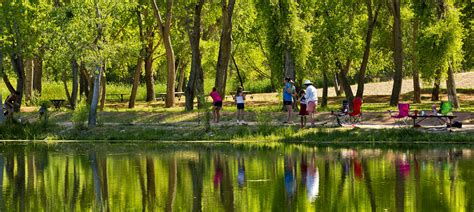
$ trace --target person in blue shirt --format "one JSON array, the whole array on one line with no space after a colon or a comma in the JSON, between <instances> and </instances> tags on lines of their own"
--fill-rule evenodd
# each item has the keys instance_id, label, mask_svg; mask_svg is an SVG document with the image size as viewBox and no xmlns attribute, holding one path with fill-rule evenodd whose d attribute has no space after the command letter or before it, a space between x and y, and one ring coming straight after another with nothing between
<instances>
[{"instance_id":1,"label":"person in blue shirt","mask_svg":"<svg viewBox=\"0 0 474 212\"><path fill-rule=\"evenodd\" d=\"M283 92L283 102L288 112L287 119L288 120L283 123L287 123L292 124L292 112L293 90L293 86L291 83L291 79L289 78L285 78L284 81L285 87L284 85Z\"/></svg>"}]
</instances>

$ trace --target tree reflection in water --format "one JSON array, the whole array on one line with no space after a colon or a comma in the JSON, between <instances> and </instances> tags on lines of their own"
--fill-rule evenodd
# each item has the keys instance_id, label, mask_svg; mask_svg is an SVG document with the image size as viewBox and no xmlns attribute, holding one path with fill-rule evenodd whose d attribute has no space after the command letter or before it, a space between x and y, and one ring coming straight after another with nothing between
<instances>
[{"instance_id":1,"label":"tree reflection in water","mask_svg":"<svg viewBox=\"0 0 474 212\"><path fill-rule=\"evenodd\" d=\"M282 147L234 145L209 146L203 145L179 146L153 145L120 147L112 145L68 145L46 146L3 146L0 152L0 211L81 211L85 210L106 211L140 210L145 211L236 211L247 210L255 211L268 210L306 211L310 210L337 211L355 210L366 211L396 210L401 211L439 210L454 211L471 211L474 207L474 160L471 155L472 149L425 149L421 150L341 149L308 147L297 145L286 145Z\"/></svg>"}]
</instances>

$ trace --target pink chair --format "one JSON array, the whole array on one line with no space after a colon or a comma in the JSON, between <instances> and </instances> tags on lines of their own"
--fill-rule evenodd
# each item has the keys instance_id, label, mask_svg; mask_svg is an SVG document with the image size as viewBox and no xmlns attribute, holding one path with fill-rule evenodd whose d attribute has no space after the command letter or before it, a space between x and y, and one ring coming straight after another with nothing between
<instances>
[{"instance_id":1,"label":"pink chair","mask_svg":"<svg viewBox=\"0 0 474 212\"><path fill-rule=\"evenodd\" d=\"M410 104L408 103L399 103L398 106L399 113L396 115L392 115L392 111L390 109L389 111L391 118L395 119L395 123L399 125L400 126L406 126L409 124L409 120Z\"/></svg>"}]
</instances>

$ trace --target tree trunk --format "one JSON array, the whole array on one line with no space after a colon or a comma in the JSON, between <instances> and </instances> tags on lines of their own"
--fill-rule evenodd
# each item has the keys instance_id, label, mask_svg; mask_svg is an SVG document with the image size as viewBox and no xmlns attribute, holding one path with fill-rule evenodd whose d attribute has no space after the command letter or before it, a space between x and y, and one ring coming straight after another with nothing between
<instances>
[{"instance_id":1,"label":"tree trunk","mask_svg":"<svg viewBox=\"0 0 474 212\"><path fill-rule=\"evenodd\" d=\"M232 33L232 17L235 1L235 0L228 0L228 4L226 0L221 0L222 17L221 21L221 25L222 29L221 34L218 60L217 62L215 86L221 96L225 96L225 91L227 76L227 71L230 58L231 51L232 45L231 37Z\"/></svg>"},{"instance_id":2,"label":"tree trunk","mask_svg":"<svg viewBox=\"0 0 474 212\"><path fill-rule=\"evenodd\" d=\"M153 73L153 36L152 36L148 38L148 44L146 48L145 67L145 71L146 91L146 102L150 102L155 100L155 85Z\"/></svg>"},{"instance_id":3,"label":"tree trunk","mask_svg":"<svg viewBox=\"0 0 474 212\"><path fill-rule=\"evenodd\" d=\"M62 75L63 73L62 78L63 84L66 95L67 100L70 104L71 106L72 102L72 98L68 88L67 79L66 74L67 76L67 71L68 70L64 69Z\"/></svg>"},{"instance_id":4,"label":"tree trunk","mask_svg":"<svg viewBox=\"0 0 474 212\"><path fill-rule=\"evenodd\" d=\"M94 81L94 85L93 89L90 109L89 113L88 126L89 128L93 128L96 126L97 122L97 108L99 100L100 90L100 85L101 77L103 74L102 63L103 65L102 59L99 59L97 66L96 64L96 69ZM97 25L97 29L98 33L96 39L95 38L96 52L97 50L100 56L101 50L100 46L98 45L98 41L102 39L102 24L99 22ZM101 19L101 16L98 5L98 0L95 0L94 2L95 4L96 19Z\"/></svg>"},{"instance_id":5,"label":"tree trunk","mask_svg":"<svg viewBox=\"0 0 474 212\"><path fill-rule=\"evenodd\" d=\"M451 61L449 61L448 72L448 78L446 82L447 83L447 87L448 99L453 105L455 109L459 109L460 107L459 101L457 96L456 87L454 76L454 73L453 66Z\"/></svg>"},{"instance_id":6,"label":"tree trunk","mask_svg":"<svg viewBox=\"0 0 474 212\"><path fill-rule=\"evenodd\" d=\"M350 105L352 105L352 101L354 97L352 89L350 84L347 78L347 75L350 69L351 63L352 62L349 58L343 68L339 61L337 62L340 70L339 76L341 85L342 86L347 100L349 101Z\"/></svg>"},{"instance_id":7,"label":"tree trunk","mask_svg":"<svg viewBox=\"0 0 474 212\"><path fill-rule=\"evenodd\" d=\"M99 101L100 89L101 78L103 70L101 64L101 60L97 66L96 64L96 73L94 77L94 84L93 88L91 105L90 110L88 124L89 128L93 128L96 126L97 118L97 109Z\"/></svg>"},{"instance_id":8,"label":"tree trunk","mask_svg":"<svg viewBox=\"0 0 474 212\"><path fill-rule=\"evenodd\" d=\"M359 72L358 79L358 86L356 96L361 98L363 97L366 71L370 53L371 44L372 36L381 6L381 0L378 4L374 16L372 13L372 7L371 0L367 0L368 20L368 25L366 38L365 43L365 48L363 56L363 58Z\"/></svg>"},{"instance_id":9,"label":"tree trunk","mask_svg":"<svg viewBox=\"0 0 474 212\"><path fill-rule=\"evenodd\" d=\"M179 72L179 76L177 76L178 84L176 90L178 92L183 92L184 82L185 76L185 72L188 62L186 61L181 61L178 67Z\"/></svg>"},{"instance_id":10,"label":"tree trunk","mask_svg":"<svg viewBox=\"0 0 474 212\"><path fill-rule=\"evenodd\" d=\"M168 77L167 78L167 91L166 98L165 107L169 108L174 106L175 98L175 79L176 77L174 60L174 53L171 41L170 32L169 26L168 28L163 34L163 40L166 52L167 58Z\"/></svg>"},{"instance_id":11,"label":"tree trunk","mask_svg":"<svg viewBox=\"0 0 474 212\"><path fill-rule=\"evenodd\" d=\"M134 108L136 99L137 91L140 83L141 71L143 64L143 59L140 55L138 58L137 65L135 70L133 83L129 103L129 108ZM143 53L143 50L142 51Z\"/></svg>"},{"instance_id":12,"label":"tree trunk","mask_svg":"<svg viewBox=\"0 0 474 212\"><path fill-rule=\"evenodd\" d=\"M234 54L233 56L232 54L232 59L234 66L235 66L239 81L241 87L244 88L243 81L241 76L240 71L235 60Z\"/></svg>"},{"instance_id":13,"label":"tree trunk","mask_svg":"<svg viewBox=\"0 0 474 212\"><path fill-rule=\"evenodd\" d=\"M413 71L412 69L413 79L414 92L413 101L415 103L421 103L421 90L419 73L418 60L418 54L415 48L414 47L413 54L412 63ZM419 24L419 19L415 17L414 23L413 26L413 46L415 46L417 41L418 30Z\"/></svg>"},{"instance_id":14,"label":"tree trunk","mask_svg":"<svg viewBox=\"0 0 474 212\"><path fill-rule=\"evenodd\" d=\"M394 53L395 72L393 79L393 86L392 93L390 101L390 106L394 106L398 105L402 86L403 68L403 57L402 34L401 27L400 4L400 0L392 0L393 14L394 19L393 28Z\"/></svg>"},{"instance_id":15,"label":"tree trunk","mask_svg":"<svg viewBox=\"0 0 474 212\"><path fill-rule=\"evenodd\" d=\"M335 91L337 97L341 96L341 92L339 82L338 74L336 73L334 73L333 80L334 87Z\"/></svg>"},{"instance_id":16,"label":"tree trunk","mask_svg":"<svg viewBox=\"0 0 474 212\"><path fill-rule=\"evenodd\" d=\"M42 84L43 66L43 58L40 56L35 56L34 59L34 70L33 85L33 89L40 95L41 95L42 89Z\"/></svg>"},{"instance_id":17,"label":"tree trunk","mask_svg":"<svg viewBox=\"0 0 474 212\"><path fill-rule=\"evenodd\" d=\"M289 42L287 38L287 46L285 50L284 58L285 78L288 77L292 79L293 80L295 80L296 73L295 72L295 62L292 54L289 48Z\"/></svg>"},{"instance_id":18,"label":"tree trunk","mask_svg":"<svg viewBox=\"0 0 474 212\"><path fill-rule=\"evenodd\" d=\"M19 112L20 110L24 92L23 93L25 75L24 70L23 58L22 58L21 54L16 53L12 53L11 56L11 60L13 68L17 76L17 86L16 90L19 94L19 98L17 98L16 105L15 103L14 110L15 112Z\"/></svg>"},{"instance_id":19,"label":"tree trunk","mask_svg":"<svg viewBox=\"0 0 474 212\"><path fill-rule=\"evenodd\" d=\"M194 11L194 17L192 30L188 27L188 33L192 54L191 69L189 79L187 86L185 90L185 110L189 111L193 110L195 94L203 95L204 91L203 84L203 73L201 61L201 53L199 48L200 44L201 30L201 13L204 2L204 0L200 0L198 4L196 4Z\"/></svg>"},{"instance_id":20,"label":"tree trunk","mask_svg":"<svg viewBox=\"0 0 474 212\"><path fill-rule=\"evenodd\" d=\"M172 12L173 0L166 0L166 19L163 21L159 10L155 1L156 0L151 0L154 11L155 17L157 19L166 53L167 65L168 72L167 81L167 87L165 107L169 108L174 106L175 94L175 80L176 76L175 69L175 58L171 40L170 29L171 31L171 26Z\"/></svg>"},{"instance_id":21,"label":"tree trunk","mask_svg":"<svg viewBox=\"0 0 474 212\"><path fill-rule=\"evenodd\" d=\"M73 110L76 108L78 95L79 79L78 80L79 74L79 64L78 64L76 59L74 58L72 58L70 62L71 63L72 77L72 86L71 101L70 103Z\"/></svg>"},{"instance_id":22,"label":"tree trunk","mask_svg":"<svg viewBox=\"0 0 474 212\"><path fill-rule=\"evenodd\" d=\"M91 96L91 91L93 88L93 83L91 78L86 70L84 62L81 62L80 68L81 80L81 89L82 91L80 93L85 95L88 105L89 104L91 103L92 95Z\"/></svg>"},{"instance_id":23,"label":"tree trunk","mask_svg":"<svg viewBox=\"0 0 474 212\"><path fill-rule=\"evenodd\" d=\"M3 99L1 93L0 94L0 125L4 123L5 121L5 117L3 111ZM3 168L4 167L0 167L1 168L2 168L0 171L0 174L3 170ZM1 158L0 158L1 161L3 159ZM1 70L1 66L0 68ZM2 185L1 183L0 185Z\"/></svg>"},{"instance_id":24,"label":"tree trunk","mask_svg":"<svg viewBox=\"0 0 474 212\"><path fill-rule=\"evenodd\" d=\"M105 106L106 96L106 81L105 72L106 68L104 64L103 71L101 77L101 94L100 107L100 111L103 111Z\"/></svg>"},{"instance_id":25,"label":"tree trunk","mask_svg":"<svg viewBox=\"0 0 474 212\"><path fill-rule=\"evenodd\" d=\"M147 53L147 49L145 43L145 35L143 31L143 21L142 16L140 10L137 10L136 13L137 14L139 30L140 40L142 47L138 56L136 68L134 74L132 89L130 96L129 103L129 108L134 108L136 99L137 92L140 82L141 73L144 60L143 56ZM147 10L143 13L148 16L148 14ZM147 96L148 94L148 89L147 91Z\"/></svg>"},{"instance_id":26,"label":"tree trunk","mask_svg":"<svg viewBox=\"0 0 474 212\"><path fill-rule=\"evenodd\" d=\"M439 101L440 88L441 80L441 70L439 69L437 70L436 70L434 82L433 86L432 93L431 101Z\"/></svg>"},{"instance_id":27,"label":"tree trunk","mask_svg":"<svg viewBox=\"0 0 474 212\"><path fill-rule=\"evenodd\" d=\"M33 93L33 60L28 58L25 61L25 76L24 93L25 101L30 101Z\"/></svg>"}]
</instances>

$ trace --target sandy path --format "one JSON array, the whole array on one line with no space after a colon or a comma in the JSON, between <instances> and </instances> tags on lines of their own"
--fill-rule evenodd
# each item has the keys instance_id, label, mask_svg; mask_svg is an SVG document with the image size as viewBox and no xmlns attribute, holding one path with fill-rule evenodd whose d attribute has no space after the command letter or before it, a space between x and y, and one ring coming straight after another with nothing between
<instances>
[{"instance_id":1,"label":"sandy path","mask_svg":"<svg viewBox=\"0 0 474 212\"><path fill-rule=\"evenodd\" d=\"M365 84L364 95L390 95L392 91L393 81L386 82L370 83ZM474 88L474 72L468 72L466 73L459 73L455 74L456 84L457 88ZM407 93L413 91L413 79L404 79L402 83L402 89L401 93ZM330 87L328 95L331 97L336 96L334 89L334 87ZM422 82L422 88L430 88L432 87L430 83L424 84ZM351 85L353 92L357 92L357 85ZM444 88L446 87L446 83L441 82L441 87Z\"/></svg>"}]
</instances>

